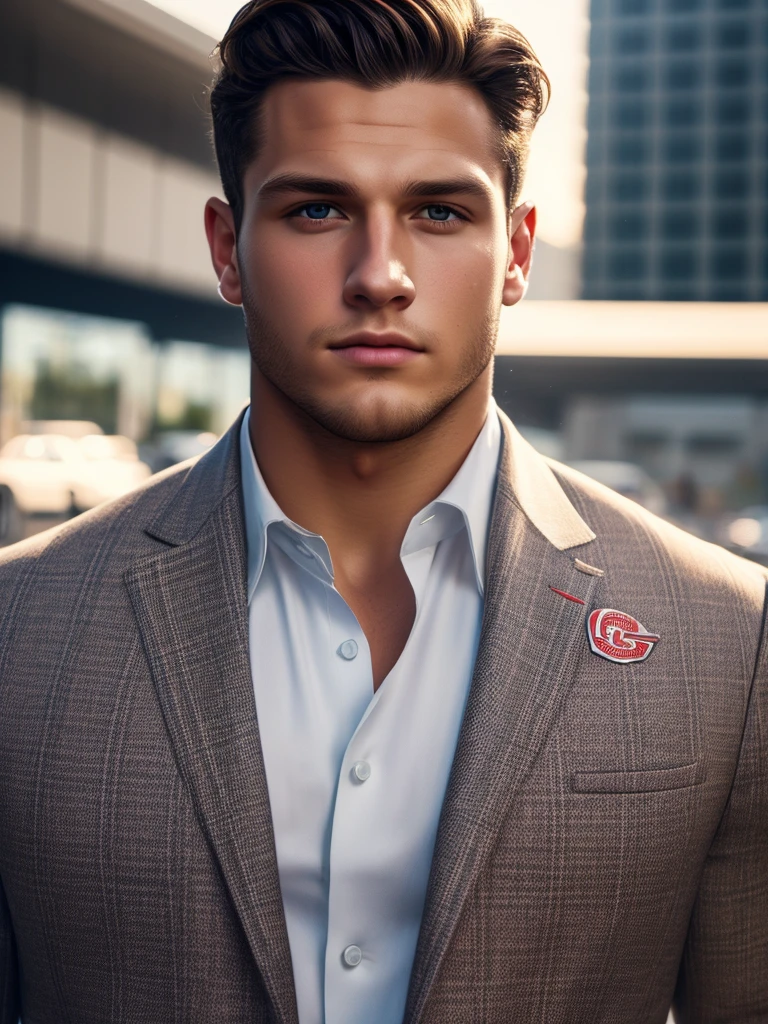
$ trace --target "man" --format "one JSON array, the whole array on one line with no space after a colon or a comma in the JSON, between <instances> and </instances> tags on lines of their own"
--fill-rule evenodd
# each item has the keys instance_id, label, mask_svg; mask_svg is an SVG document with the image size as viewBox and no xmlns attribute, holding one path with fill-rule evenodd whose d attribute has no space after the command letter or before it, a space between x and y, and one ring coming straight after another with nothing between
<instances>
[{"instance_id":1,"label":"man","mask_svg":"<svg viewBox=\"0 0 768 1024\"><path fill-rule=\"evenodd\" d=\"M662 1023L674 998L680 1021L768 1021L768 669L764 637L765 577L760 570L682 533L582 476L538 457L491 402L491 365L500 308L524 297L536 212L518 200L527 142L543 104L544 76L528 44L512 27L485 19L469 0L254 0L239 13L221 45L222 68L212 95L214 134L227 202L209 201L205 221L222 297L242 306L253 360L251 408L211 452L65 527L5 552L0 569L0 972L2 1023L207 1021L354 1024Z\"/></svg>"}]
</instances>

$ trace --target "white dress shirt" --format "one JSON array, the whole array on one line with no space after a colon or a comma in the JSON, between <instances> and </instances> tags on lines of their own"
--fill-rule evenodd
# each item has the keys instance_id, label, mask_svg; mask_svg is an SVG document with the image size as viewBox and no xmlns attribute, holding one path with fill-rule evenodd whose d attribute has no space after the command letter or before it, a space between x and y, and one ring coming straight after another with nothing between
<instances>
[{"instance_id":1,"label":"white dress shirt","mask_svg":"<svg viewBox=\"0 0 768 1024\"><path fill-rule=\"evenodd\" d=\"M487 535L502 433L493 402L485 425L460 470L438 498L413 517L401 547L401 560L415 594L416 614L411 634L397 663L374 695L370 649L356 617L334 586L333 568L326 541L287 519L267 489L250 446L248 411L241 431L241 460L247 544L250 662L274 828L279 873L301 1024L401 1024L422 915L438 822L473 671L481 623Z\"/></svg>"}]
</instances>

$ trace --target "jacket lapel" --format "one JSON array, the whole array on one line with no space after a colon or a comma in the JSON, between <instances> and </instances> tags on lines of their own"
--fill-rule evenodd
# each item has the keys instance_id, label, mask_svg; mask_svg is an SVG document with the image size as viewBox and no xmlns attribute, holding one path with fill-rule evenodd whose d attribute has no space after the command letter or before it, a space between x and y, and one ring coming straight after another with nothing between
<instances>
[{"instance_id":1,"label":"jacket lapel","mask_svg":"<svg viewBox=\"0 0 768 1024\"><path fill-rule=\"evenodd\" d=\"M178 768L191 792L201 825L218 863L273 1008L273 1019L284 1024L298 1024L289 945L281 898L271 815L251 677L248 639L246 554L239 482L239 421L213 451L192 467L174 499L147 531L167 545L161 552L133 566L125 576Z\"/></svg>"},{"instance_id":2,"label":"jacket lapel","mask_svg":"<svg viewBox=\"0 0 768 1024\"><path fill-rule=\"evenodd\" d=\"M600 588L599 569L594 576L578 570L568 548L589 543L595 536L572 507L546 462L525 443L504 416L504 443L489 540L484 619L472 684L440 820L424 914L412 975L405 1018L406 1024L415 1024L420 1018L466 900L494 844L499 829L554 724L586 648L585 617ZM552 592L553 587L585 602L580 604Z\"/></svg>"}]
</instances>

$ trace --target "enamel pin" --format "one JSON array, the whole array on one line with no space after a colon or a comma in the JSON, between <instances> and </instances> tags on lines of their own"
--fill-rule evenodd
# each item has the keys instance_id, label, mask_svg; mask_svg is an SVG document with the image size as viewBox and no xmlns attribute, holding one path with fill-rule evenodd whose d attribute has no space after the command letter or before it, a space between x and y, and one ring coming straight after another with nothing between
<instances>
[{"instance_id":1,"label":"enamel pin","mask_svg":"<svg viewBox=\"0 0 768 1024\"><path fill-rule=\"evenodd\" d=\"M632 615L613 609L597 609L590 614L587 621L587 631L592 652L614 663L641 662L649 656L661 636L648 632Z\"/></svg>"}]
</instances>

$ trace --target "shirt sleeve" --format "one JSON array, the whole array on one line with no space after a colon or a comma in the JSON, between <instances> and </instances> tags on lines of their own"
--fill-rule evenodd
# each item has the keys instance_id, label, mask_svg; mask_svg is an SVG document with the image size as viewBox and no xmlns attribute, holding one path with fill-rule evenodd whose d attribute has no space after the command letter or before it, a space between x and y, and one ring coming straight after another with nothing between
<instances>
[{"instance_id":1,"label":"shirt sleeve","mask_svg":"<svg viewBox=\"0 0 768 1024\"><path fill-rule=\"evenodd\" d=\"M754 675L737 769L726 809L706 859L690 925L680 971L674 1005L675 1020L684 1024L738 1024L768 1019L768 633L764 608L762 637Z\"/></svg>"}]
</instances>

